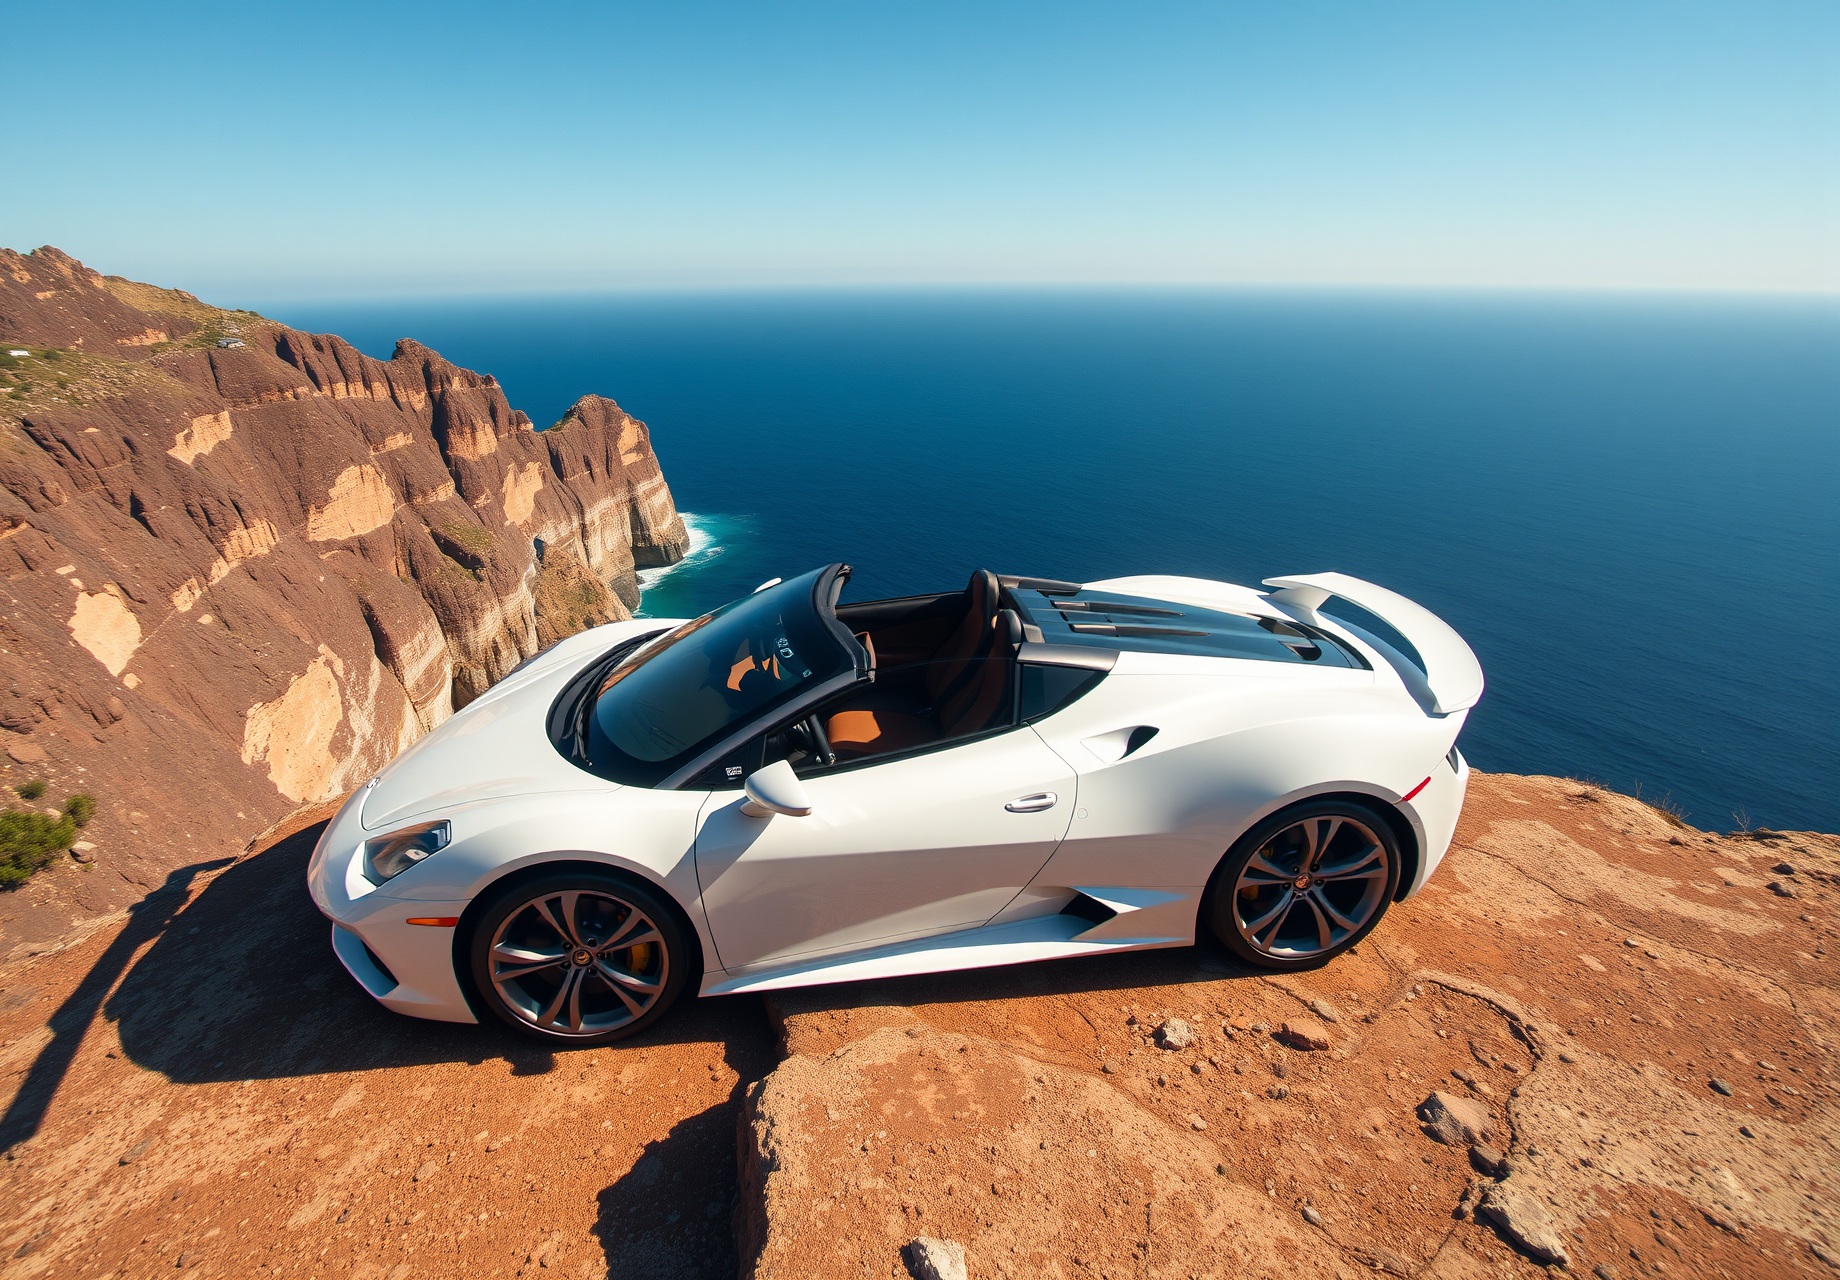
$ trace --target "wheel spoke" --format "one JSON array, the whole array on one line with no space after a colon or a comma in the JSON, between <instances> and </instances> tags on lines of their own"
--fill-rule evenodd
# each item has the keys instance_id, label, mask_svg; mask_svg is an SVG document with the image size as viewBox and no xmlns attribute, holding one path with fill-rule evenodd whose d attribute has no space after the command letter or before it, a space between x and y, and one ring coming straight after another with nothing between
<instances>
[{"instance_id":1,"label":"wheel spoke","mask_svg":"<svg viewBox=\"0 0 1840 1280\"><path fill-rule=\"evenodd\" d=\"M1331 869L1320 871L1315 878L1319 881L1336 881L1384 877L1386 873L1384 853L1377 844L1370 844L1347 862Z\"/></svg>"},{"instance_id":2,"label":"wheel spoke","mask_svg":"<svg viewBox=\"0 0 1840 1280\"><path fill-rule=\"evenodd\" d=\"M1361 922L1344 915L1333 906L1318 888L1313 888L1308 895L1311 902L1319 911L1328 915L1338 927L1351 932L1359 928Z\"/></svg>"},{"instance_id":3,"label":"wheel spoke","mask_svg":"<svg viewBox=\"0 0 1840 1280\"><path fill-rule=\"evenodd\" d=\"M636 1018L642 1014L649 1003L641 1004L618 983L608 983L609 988L625 1005L631 1017Z\"/></svg>"},{"instance_id":4,"label":"wheel spoke","mask_svg":"<svg viewBox=\"0 0 1840 1280\"><path fill-rule=\"evenodd\" d=\"M491 955L495 963L493 976L496 982L524 976L553 967L563 962L565 958L562 954L551 955L502 943L492 948Z\"/></svg>"},{"instance_id":5,"label":"wheel spoke","mask_svg":"<svg viewBox=\"0 0 1840 1280\"><path fill-rule=\"evenodd\" d=\"M1349 883L1370 880L1384 880L1387 873L1384 867L1376 867L1363 871L1332 874L1317 877L1317 883Z\"/></svg>"},{"instance_id":6,"label":"wheel spoke","mask_svg":"<svg viewBox=\"0 0 1840 1280\"><path fill-rule=\"evenodd\" d=\"M580 893L576 891L566 891L560 895L562 921L566 927L566 936L571 945L579 947L583 945L583 934L579 926L579 915Z\"/></svg>"},{"instance_id":7,"label":"wheel spoke","mask_svg":"<svg viewBox=\"0 0 1840 1280\"><path fill-rule=\"evenodd\" d=\"M606 955L649 943L662 943L662 935L654 928L648 927L637 936L625 936L616 944L601 948L598 954Z\"/></svg>"},{"instance_id":8,"label":"wheel spoke","mask_svg":"<svg viewBox=\"0 0 1840 1280\"><path fill-rule=\"evenodd\" d=\"M1306 853L1305 868L1313 871L1318 867L1344 822L1340 816L1311 820L1303 824L1306 831Z\"/></svg>"},{"instance_id":9,"label":"wheel spoke","mask_svg":"<svg viewBox=\"0 0 1840 1280\"><path fill-rule=\"evenodd\" d=\"M1272 947L1295 905L1296 895L1293 890L1286 894L1282 912L1270 925L1259 945L1268 950Z\"/></svg>"},{"instance_id":10,"label":"wheel spoke","mask_svg":"<svg viewBox=\"0 0 1840 1280\"><path fill-rule=\"evenodd\" d=\"M565 925L564 920L552 909L551 900L545 899L536 899L530 905L558 935L562 939L565 946L579 945L574 933L572 921Z\"/></svg>"},{"instance_id":11,"label":"wheel spoke","mask_svg":"<svg viewBox=\"0 0 1840 1280\"><path fill-rule=\"evenodd\" d=\"M1317 931L1319 950L1327 950L1333 945L1331 927L1322 907L1313 894L1304 894L1304 900L1313 913Z\"/></svg>"},{"instance_id":12,"label":"wheel spoke","mask_svg":"<svg viewBox=\"0 0 1840 1280\"><path fill-rule=\"evenodd\" d=\"M1242 924L1242 931L1258 946L1268 949L1272 940L1281 929L1296 898L1295 890L1286 885L1278 902L1267 912L1256 919ZM1260 938L1261 932L1265 933L1266 937Z\"/></svg>"},{"instance_id":13,"label":"wheel spoke","mask_svg":"<svg viewBox=\"0 0 1840 1280\"><path fill-rule=\"evenodd\" d=\"M598 948L598 955L626 949L647 942L661 942L662 938L649 918L637 910L633 910L616 935Z\"/></svg>"},{"instance_id":14,"label":"wheel spoke","mask_svg":"<svg viewBox=\"0 0 1840 1280\"><path fill-rule=\"evenodd\" d=\"M1260 885L1272 883L1288 883L1293 879L1294 874L1275 865L1264 857L1264 851L1261 850L1250 859L1241 875L1241 881Z\"/></svg>"},{"instance_id":15,"label":"wheel spoke","mask_svg":"<svg viewBox=\"0 0 1840 1280\"><path fill-rule=\"evenodd\" d=\"M562 981L550 1002L538 1017L539 1026L554 1026L565 1007L570 1009L572 1030L579 1030L579 987L583 970L571 966L566 972Z\"/></svg>"},{"instance_id":16,"label":"wheel spoke","mask_svg":"<svg viewBox=\"0 0 1840 1280\"><path fill-rule=\"evenodd\" d=\"M614 985L649 995L654 994L662 989L662 981L655 982L618 968L602 960L596 960L594 968L610 985Z\"/></svg>"}]
</instances>

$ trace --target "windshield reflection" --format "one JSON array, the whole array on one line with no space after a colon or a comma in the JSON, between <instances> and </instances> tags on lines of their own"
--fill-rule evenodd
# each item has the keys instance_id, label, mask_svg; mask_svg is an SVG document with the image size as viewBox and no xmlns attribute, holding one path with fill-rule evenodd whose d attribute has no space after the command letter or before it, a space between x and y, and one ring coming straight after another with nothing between
<instances>
[{"instance_id":1,"label":"windshield reflection","mask_svg":"<svg viewBox=\"0 0 1840 1280\"><path fill-rule=\"evenodd\" d=\"M651 786L739 724L854 666L851 656L824 624L813 595L823 570L817 570L731 603L686 624L617 667L600 683L588 724L589 763L595 771L613 779Z\"/></svg>"}]
</instances>

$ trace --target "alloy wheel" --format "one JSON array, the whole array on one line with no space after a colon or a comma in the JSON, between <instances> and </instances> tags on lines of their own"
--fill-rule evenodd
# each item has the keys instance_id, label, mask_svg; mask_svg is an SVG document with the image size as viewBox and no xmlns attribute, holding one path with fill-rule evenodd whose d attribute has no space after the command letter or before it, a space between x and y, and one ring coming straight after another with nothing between
<instances>
[{"instance_id":1,"label":"alloy wheel","mask_svg":"<svg viewBox=\"0 0 1840 1280\"><path fill-rule=\"evenodd\" d=\"M610 892L572 889L539 893L508 912L492 936L488 960L490 979L504 1005L521 1020L547 1035L591 1037L617 1030L639 1019L656 1003L669 981L671 958L663 935L648 914L636 904Z\"/></svg>"},{"instance_id":2,"label":"alloy wheel","mask_svg":"<svg viewBox=\"0 0 1840 1280\"><path fill-rule=\"evenodd\" d=\"M1383 907L1390 872L1388 848L1363 819L1347 814L1308 817L1280 830L1257 848L1240 871L1232 897L1233 921L1241 938L1260 954L1283 960L1305 960L1330 952L1363 929Z\"/></svg>"}]
</instances>

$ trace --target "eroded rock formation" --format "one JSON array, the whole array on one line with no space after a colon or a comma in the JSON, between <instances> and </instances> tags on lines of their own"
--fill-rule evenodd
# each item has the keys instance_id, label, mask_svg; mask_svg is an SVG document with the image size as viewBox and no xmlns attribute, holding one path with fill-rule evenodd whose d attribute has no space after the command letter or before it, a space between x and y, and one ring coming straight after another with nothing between
<instances>
[{"instance_id":1,"label":"eroded rock formation","mask_svg":"<svg viewBox=\"0 0 1840 1280\"><path fill-rule=\"evenodd\" d=\"M560 423L540 434L494 382L405 339L386 363L335 337L297 332L249 313L219 311L186 294L100 275L52 248L26 255L0 250L0 349L25 348L0 383L0 545L8 592L0 638L7 689L0 706L8 784L46 775L54 788L91 790L102 803L90 838L106 851L77 911L105 911L154 886L174 867L235 849L292 807L350 787L560 634L628 614L638 598L636 569L679 559L688 541L643 425L602 396L584 396Z\"/></svg>"},{"instance_id":2,"label":"eroded rock formation","mask_svg":"<svg viewBox=\"0 0 1840 1280\"><path fill-rule=\"evenodd\" d=\"M1840 1247L1825 1192L1840 1128L1831 1063L1840 1027L1831 956L1840 837L1767 831L1722 837L1681 826L1638 800L1566 779L1476 774L1456 840L1438 873L1355 950L1314 971L1272 976L1243 969L1218 946L771 993L786 1059L749 1092L740 1121L739 1269L754 1280L895 1274L900 1249L915 1236L938 1236L962 1244L972 1276L1540 1276L1542 1264L1569 1262L1576 1274L1811 1275L1839 1266Z\"/></svg>"}]
</instances>

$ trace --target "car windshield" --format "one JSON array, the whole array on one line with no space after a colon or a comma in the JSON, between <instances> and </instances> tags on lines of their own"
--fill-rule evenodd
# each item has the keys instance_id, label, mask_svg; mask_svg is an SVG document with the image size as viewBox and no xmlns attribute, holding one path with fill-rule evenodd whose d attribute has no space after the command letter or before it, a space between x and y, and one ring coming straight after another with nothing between
<instances>
[{"instance_id":1,"label":"car windshield","mask_svg":"<svg viewBox=\"0 0 1840 1280\"><path fill-rule=\"evenodd\" d=\"M587 764L595 772L614 781L645 786L656 785L742 725L855 668L855 658L825 619L817 594L830 592L836 573L823 568L740 599L688 623L616 667L602 680L587 714Z\"/></svg>"}]
</instances>

